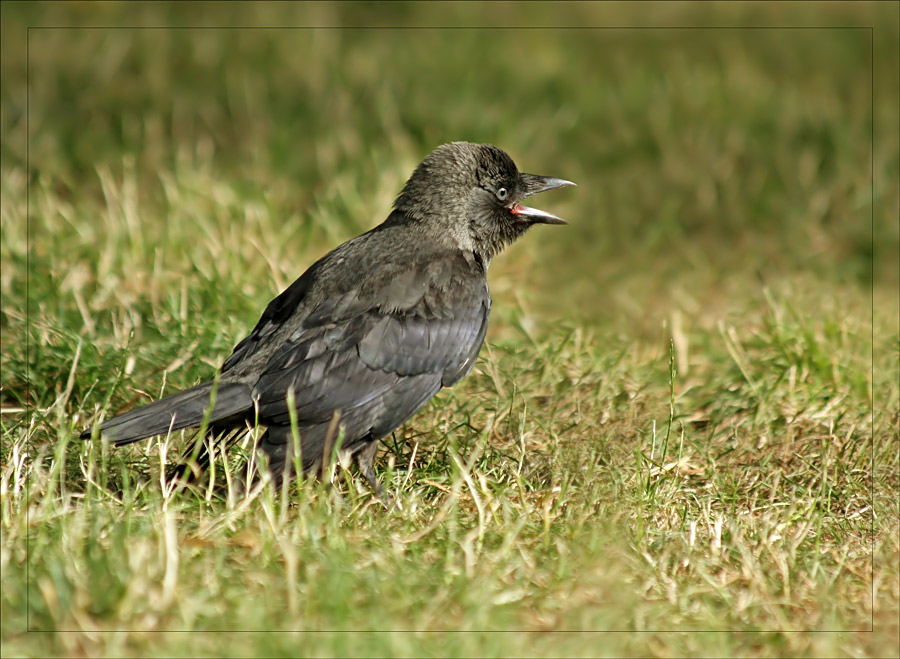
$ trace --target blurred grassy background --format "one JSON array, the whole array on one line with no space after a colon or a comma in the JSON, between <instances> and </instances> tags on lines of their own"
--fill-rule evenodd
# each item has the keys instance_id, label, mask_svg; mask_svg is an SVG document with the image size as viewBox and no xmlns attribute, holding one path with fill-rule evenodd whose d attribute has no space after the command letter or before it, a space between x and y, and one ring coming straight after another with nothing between
<instances>
[{"instance_id":1,"label":"blurred grassy background","mask_svg":"<svg viewBox=\"0 0 900 659\"><path fill-rule=\"evenodd\" d=\"M599 5L590 3L383 5L346 3L278 4L83 3L30 5L5 3L2 103L3 197L16 200L23 193L25 110L23 25L94 26L80 29L31 30L30 180L36 209L43 192L63 202L77 197L79 214L108 209L116 182L127 181L130 245L104 258L102 277L87 277L104 225L87 223L75 238L38 214L31 217L31 289L37 306L78 284L86 300L102 289L124 295L134 283L129 273L152 270L189 283L193 315L214 300L239 324L228 328L229 341L240 333L262 304L331 246L378 223L411 168L437 144L458 139L495 142L510 152L524 170L565 176L580 183L578 192L546 200L572 227L523 240L492 272L498 314L520 312L526 326L569 319L651 338L677 309L685 311L688 324L704 322L706 308L718 319L743 308L748 295L762 304L762 286L789 284L800 297L826 282L837 300L869 295L871 282L890 293L898 289L898 211L897 44L891 4L799 4L786 11L765 4ZM416 25L632 25L669 23L685 26L834 25L851 29L520 29L407 29ZM221 237L195 245L189 260L175 249L210 212L227 216L238 253L220 259ZM21 252L5 241L3 292L11 307L20 307L26 273ZM222 29L213 26L400 25L405 29ZM285 219L263 235L247 221L248 203ZM73 305L53 325L79 333L86 320ZM876 140L873 201L870 141L873 115ZM94 309L123 301L102 293ZM865 24L883 26L874 45ZM195 277L216 281L215 287L195 285ZM873 111L871 75L873 54L876 96ZM515 297L521 309L501 303Z\"/></svg>"},{"instance_id":2,"label":"blurred grassy background","mask_svg":"<svg viewBox=\"0 0 900 659\"><path fill-rule=\"evenodd\" d=\"M775 424L761 435L740 416L759 385L771 383L777 399L790 376L792 405L796 372L808 399L849 433L875 431L885 497L896 489L898 296L900 292L900 153L897 3L395 3L72 3L3 3L0 114L3 238L0 242L3 352L4 460L10 461L23 405L49 410L65 389L68 415L85 414L110 401L117 410L168 382L181 387L206 377L253 324L264 304L326 250L380 222L413 166L437 145L454 139L496 143L512 155L522 170L574 179L579 188L543 197L539 205L571 221L566 229L538 228L495 261L491 274L494 307L488 352L467 393L517 386L571 405L582 433L609 433L608 463L629 468L633 439L668 413L668 337L679 343L678 390L684 412L713 445L729 434L761 460L766 442L785 436L786 416L756 411L755 422ZM569 384L593 381L596 409L566 398ZM615 646L635 654L690 653L691 646ZM41 417L36 437L50 446L59 429ZM567 436L549 414L535 421L550 437ZM535 362L560 367L559 383L545 372L530 382ZM740 346L725 328L737 329L752 357L742 364ZM26 289L31 320L29 355L24 348ZM876 397L875 428L866 428L870 392ZM78 377L68 373L81 340ZM30 203L26 246L25 187ZM863 475L846 493L867 487Z\"/></svg>"},{"instance_id":3,"label":"blurred grassy background","mask_svg":"<svg viewBox=\"0 0 900 659\"><path fill-rule=\"evenodd\" d=\"M867 29L733 30L538 29L532 30L386 29L60 29L31 31L31 170L28 175L61 195L87 195L103 206L102 177L133 177L143 241L122 258L134 267L151 262L168 234L161 170L181 181L200 175L240 182L241 192L285 215L286 264L263 298L296 275L297 243L321 250L376 223L412 166L435 145L456 139L494 142L511 152L523 168L567 176L582 185L578 193L548 201L575 221L564 233L518 246L514 285L498 282L529 297L544 317L626 321L631 332L658 329L660 297L701 308L743 283L807 277L836 286L867 287L874 267L875 281L896 287L898 266L896 79L892 5L800 4L786 14L764 4L647 5L643 9L587 3L476 6L455 3L427 9L404 4L220 5L74 3L6 6L4 26L2 162L7 188L24 184L10 175L23 171L25 114L23 24L148 26L287 25L634 25L671 20L679 25L885 25L883 38L875 44L876 199L871 199L871 34ZM61 248L42 222L33 221L33 267L62 273L94 247L91 239ZM228 294L249 291L247 281L226 281ZM60 285L42 277L31 284L42 298L41 284Z\"/></svg>"}]
</instances>

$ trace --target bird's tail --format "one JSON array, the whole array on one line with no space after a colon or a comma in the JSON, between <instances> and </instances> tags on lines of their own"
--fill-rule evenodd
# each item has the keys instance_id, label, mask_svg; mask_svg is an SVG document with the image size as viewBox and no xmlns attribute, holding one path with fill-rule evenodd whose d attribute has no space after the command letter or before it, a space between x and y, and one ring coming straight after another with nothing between
<instances>
[{"instance_id":1,"label":"bird's tail","mask_svg":"<svg viewBox=\"0 0 900 659\"><path fill-rule=\"evenodd\" d=\"M206 382L105 421L100 427L101 435L118 446L184 428L200 426L209 406L214 387L214 382ZM215 392L214 405L209 415L208 422L213 423L229 417L252 413L253 403L249 387L240 383L220 383ZM91 437L91 428L81 433L82 440Z\"/></svg>"}]
</instances>

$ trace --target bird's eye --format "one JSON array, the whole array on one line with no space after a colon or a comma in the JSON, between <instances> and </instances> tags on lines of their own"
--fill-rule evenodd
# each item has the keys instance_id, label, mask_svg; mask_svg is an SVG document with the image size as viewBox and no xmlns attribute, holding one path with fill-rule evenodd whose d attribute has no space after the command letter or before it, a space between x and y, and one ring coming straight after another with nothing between
<instances>
[{"instance_id":1,"label":"bird's eye","mask_svg":"<svg viewBox=\"0 0 900 659\"><path fill-rule=\"evenodd\" d=\"M505 201L508 197L509 193L508 189L504 187L501 187L496 190L496 194L497 198L501 201Z\"/></svg>"}]
</instances>

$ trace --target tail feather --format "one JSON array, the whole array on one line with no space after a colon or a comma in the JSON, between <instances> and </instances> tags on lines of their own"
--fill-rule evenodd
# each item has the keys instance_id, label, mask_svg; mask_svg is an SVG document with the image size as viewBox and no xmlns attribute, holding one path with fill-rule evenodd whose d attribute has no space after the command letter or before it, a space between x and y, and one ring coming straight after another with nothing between
<instances>
[{"instance_id":1,"label":"tail feather","mask_svg":"<svg viewBox=\"0 0 900 659\"><path fill-rule=\"evenodd\" d=\"M209 405L214 383L206 382L105 421L100 427L101 435L116 445L123 445L150 437L185 428L200 426ZM248 413L254 408L249 386L238 383L220 383L216 391L215 403L209 417L210 423L243 413ZM82 440L91 437L91 430L87 429L81 435Z\"/></svg>"}]
</instances>

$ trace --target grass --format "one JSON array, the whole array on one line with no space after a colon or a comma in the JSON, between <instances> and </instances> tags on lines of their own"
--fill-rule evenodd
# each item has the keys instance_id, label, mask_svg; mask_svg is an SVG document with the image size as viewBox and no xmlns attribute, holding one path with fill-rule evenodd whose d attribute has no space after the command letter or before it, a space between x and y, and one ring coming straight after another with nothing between
<instances>
[{"instance_id":1,"label":"grass","mask_svg":"<svg viewBox=\"0 0 900 659\"><path fill-rule=\"evenodd\" d=\"M30 30L27 165L24 25L246 25L641 24L642 9L608 5L449 5L34 5L3 3L2 134L0 549L3 656L533 655L542 656L897 656L900 605L898 236L900 145L897 117L897 17L891 5L670 5L661 21L675 25L876 25L871 51L869 30L314 30ZM205 488L175 487L162 476L190 433L119 448L76 439L85 424L208 378L254 323L265 303L326 250L380 221L412 167L435 145L454 139L495 142L510 151L522 169L574 179L579 188L543 197L542 206L570 220L569 228L538 227L494 262L490 277L494 303L488 341L473 372L386 440L376 468L399 507L386 509L352 473L224 500ZM250 439L215 464L218 484L248 456ZM875 107L868 73L875 53Z\"/></svg>"}]
</instances>

